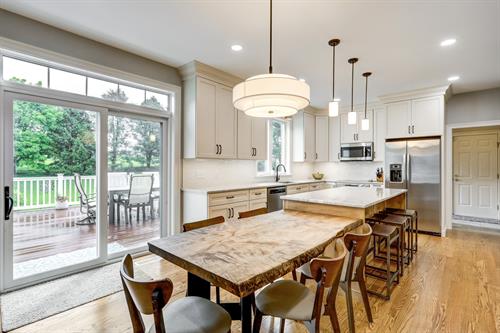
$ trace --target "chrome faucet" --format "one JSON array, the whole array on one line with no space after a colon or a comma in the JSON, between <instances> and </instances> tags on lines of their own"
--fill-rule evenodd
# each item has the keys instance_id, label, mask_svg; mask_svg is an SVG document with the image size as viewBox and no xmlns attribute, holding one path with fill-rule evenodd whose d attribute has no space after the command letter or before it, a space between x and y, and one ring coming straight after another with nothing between
<instances>
[{"instance_id":1,"label":"chrome faucet","mask_svg":"<svg viewBox=\"0 0 500 333\"><path fill-rule=\"evenodd\" d=\"M279 170L280 166L283 167L283 170L286 174L286 167L282 164L281 163L277 165L275 169L276 171L275 181L278 182L279 182L280 178L279 174Z\"/></svg>"}]
</instances>

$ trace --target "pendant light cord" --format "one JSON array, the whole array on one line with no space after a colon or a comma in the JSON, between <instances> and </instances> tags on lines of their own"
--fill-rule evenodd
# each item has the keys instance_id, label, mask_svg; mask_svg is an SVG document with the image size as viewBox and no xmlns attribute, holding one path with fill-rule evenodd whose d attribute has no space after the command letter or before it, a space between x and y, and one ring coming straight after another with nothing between
<instances>
[{"instance_id":1,"label":"pendant light cord","mask_svg":"<svg viewBox=\"0 0 500 333\"><path fill-rule=\"evenodd\" d=\"M272 0L270 0L270 38L269 59L269 73L273 73L272 60Z\"/></svg>"},{"instance_id":2,"label":"pendant light cord","mask_svg":"<svg viewBox=\"0 0 500 333\"><path fill-rule=\"evenodd\" d=\"M335 66L335 44L333 47L333 55L332 62L333 66L332 71L332 101L335 101Z\"/></svg>"},{"instance_id":3,"label":"pendant light cord","mask_svg":"<svg viewBox=\"0 0 500 333\"><path fill-rule=\"evenodd\" d=\"M368 75L366 75L365 78L366 78L365 85L365 117L363 118L367 119L367 97L368 81Z\"/></svg>"},{"instance_id":4,"label":"pendant light cord","mask_svg":"<svg viewBox=\"0 0 500 333\"><path fill-rule=\"evenodd\" d=\"M353 89L354 79L354 62L352 62L352 69L351 86L351 112L353 112L353 93L354 87Z\"/></svg>"}]
</instances>

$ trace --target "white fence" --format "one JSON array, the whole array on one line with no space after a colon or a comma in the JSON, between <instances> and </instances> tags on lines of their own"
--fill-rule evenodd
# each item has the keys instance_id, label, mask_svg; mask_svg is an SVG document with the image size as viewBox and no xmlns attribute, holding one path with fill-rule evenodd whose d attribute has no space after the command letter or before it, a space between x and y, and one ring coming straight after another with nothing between
<instances>
[{"instance_id":1,"label":"white fence","mask_svg":"<svg viewBox=\"0 0 500 333\"><path fill-rule=\"evenodd\" d=\"M79 204L79 195L75 185L74 176L65 176L61 174L57 176L47 177L15 177L13 180L12 196L14 200L14 210L25 210L45 208L53 208L59 195L66 197L70 205L75 205ZM113 188L119 188L128 186L130 174L124 172L122 173L108 173L108 187ZM83 188L87 194L95 194L97 185L95 175L81 176ZM157 187L159 183L159 172L151 172L154 176L154 186Z\"/></svg>"}]
</instances>

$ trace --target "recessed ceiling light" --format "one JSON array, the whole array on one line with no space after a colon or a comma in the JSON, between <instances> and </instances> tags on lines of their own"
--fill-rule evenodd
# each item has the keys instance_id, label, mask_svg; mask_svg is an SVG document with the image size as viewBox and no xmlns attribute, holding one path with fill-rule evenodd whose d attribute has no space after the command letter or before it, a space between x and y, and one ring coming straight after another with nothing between
<instances>
[{"instance_id":1,"label":"recessed ceiling light","mask_svg":"<svg viewBox=\"0 0 500 333\"><path fill-rule=\"evenodd\" d=\"M303 78L299 78L299 81L303 82L307 81Z\"/></svg>"},{"instance_id":2,"label":"recessed ceiling light","mask_svg":"<svg viewBox=\"0 0 500 333\"><path fill-rule=\"evenodd\" d=\"M456 43L456 39L452 38L451 39L447 39L442 41L440 44L442 47L450 46Z\"/></svg>"},{"instance_id":3,"label":"recessed ceiling light","mask_svg":"<svg viewBox=\"0 0 500 333\"><path fill-rule=\"evenodd\" d=\"M455 81L459 80L461 78L458 76L452 76L448 78L448 81L452 82Z\"/></svg>"},{"instance_id":4,"label":"recessed ceiling light","mask_svg":"<svg viewBox=\"0 0 500 333\"><path fill-rule=\"evenodd\" d=\"M231 49L234 51L238 52L242 50L244 48L241 45L237 44L234 45L233 46L232 44Z\"/></svg>"}]
</instances>

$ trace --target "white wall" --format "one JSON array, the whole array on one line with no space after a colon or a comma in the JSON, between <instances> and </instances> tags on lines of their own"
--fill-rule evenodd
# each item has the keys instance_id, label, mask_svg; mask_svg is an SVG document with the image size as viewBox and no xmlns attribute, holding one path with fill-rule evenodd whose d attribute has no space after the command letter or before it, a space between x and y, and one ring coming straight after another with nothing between
<instances>
[{"instance_id":1,"label":"white wall","mask_svg":"<svg viewBox=\"0 0 500 333\"><path fill-rule=\"evenodd\" d=\"M273 177L256 177L256 161L234 160L186 159L185 159L183 161L183 188L189 188L206 187L222 185L235 185L251 183L273 181ZM312 179L313 164L309 163L292 163L292 179ZM282 177L284 179L291 177Z\"/></svg>"},{"instance_id":2,"label":"white wall","mask_svg":"<svg viewBox=\"0 0 500 333\"><path fill-rule=\"evenodd\" d=\"M377 168L384 168L384 162L331 162L329 163L315 163L313 166L314 171L318 171L325 174L325 179L332 180L371 180L376 178L375 172Z\"/></svg>"},{"instance_id":3,"label":"white wall","mask_svg":"<svg viewBox=\"0 0 500 333\"><path fill-rule=\"evenodd\" d=\"M451 124L483 121L500 120L500 88L496 88L492 89L454 95L453 95L446 105L445 124Z\"/></svg>"}]
</instances>

